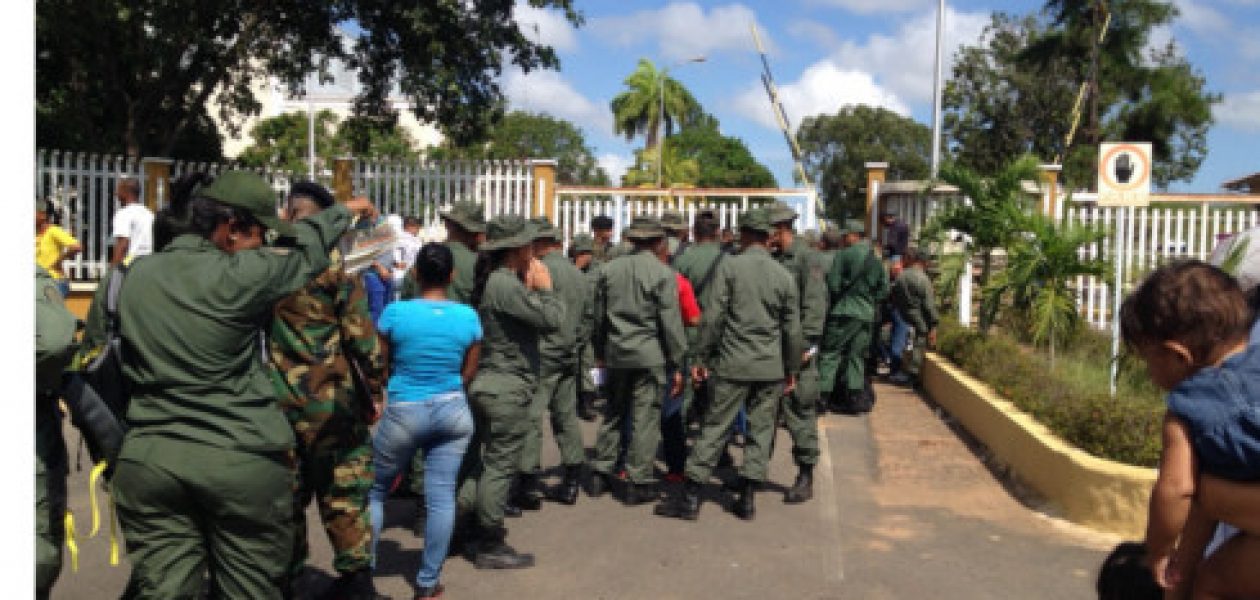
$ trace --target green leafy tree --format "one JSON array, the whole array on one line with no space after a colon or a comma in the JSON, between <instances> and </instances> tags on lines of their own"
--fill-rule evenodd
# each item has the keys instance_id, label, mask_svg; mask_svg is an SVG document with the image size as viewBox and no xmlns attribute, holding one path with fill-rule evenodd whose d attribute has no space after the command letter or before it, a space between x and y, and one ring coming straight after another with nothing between
<instances>
[{"instance_id":1,"label":"green leafy tree","mask_svg":"<svg viewBox=\"0 0 1260 600\"><path fill-rule=\"evenodd\" d=\"M1044 12L1049 16L1048 28L1034 36L1016 58L1016 66L1031 67L1076 84L1085 83L1087 92L1078 134L1066 151L1065 178L1073 186L1089 186L1095 183L1094 168L1098 143L1105 141L1150 141L1153 152L1152 180L1157 187L1166 187L1170 182L1191 180L1207 154L1206 134L1213 121L1211 109L1222 97L1206 90L1206 79L1187 62L1172 42L1145 55L1152 33L1156 28L1169 25L1179 13L1173 3L1161 0L1114 0L1105 4L1094 0L1047 0ZM1062 120L1070 125L1071 114L1065 113Z\"/></svg>"},{"instance_id":2,"label":"green leafy tree","mask_svg":"<svg viewBox=\"0 0 1260 600\"><path fill-rule=\"evenodd\" d=\"M776 188L776 180L769 169L757 161L740 138L721 135L716 119L706 115L704 119L698 119L698 124L684 128L681 132L667 140L667 145L676 149L681 155L696 161L699 171L695 183L700 188Z\"/></svg>"},{"instance_id":3,"label":"green leafy tree","mask_svg":"<svg viewBox=\"0 0 1260 600\"><path fill-rule=\"evenodd\" d=\"M942 181L958 188L960 194L968 201L954 203L946 207L929 221L927 229L938 232L952 229L968 236L967 254L979 253L983 262L980 278L982 288L988 284L993 264L993 253L997 248L1010 248L1025 230L1027 193L1023 190L1023 181L1036 181L1038 173L1038 160L1030 155L1025 155L1007 165L991 177L984 177L972 169L956 163L947 163L941 167L939 176ZM986 330L991 326L995 313L981 312L980 328Z\"/></svg>"},{"instance_id":4,"label":"green leafy tree","mask_svg":"<svg viewBox=\"0 0 1260 600\"><path fill-rule=\"evenodd\" d=\"M496 78L506 65L526 70L557 68L560 63L553 48L532 41L512 17L518 0L483 0L476 2L383 2L372 0L271 0L264 2L237 0L36 0L36 134L38 146L90 151L171 156L180 145L206 137L209 111L215 111L235 134L246 115L257 114L261 106L254 90L267 75L276 78L297 94L311 73L330 74L331 60L339 60L355 73L361 88L355 100L356 115L391 115L388 96L396 91L409 99L419 121L436 124L448 138L462 144L481 137L503 111L504 96ZM531 7L558 9L574 26L583 21L570 0L526 0ZM356 22L362 34L343 37L339 26Z\"/></svg>"},{"instance_id":5,"label":"green leafy tree","mask_svg":"<svg viewBox=\"0 0 1260 600\"><path fill-rule=\"evenodd\" d=\"M664 144L654 148L636 151L636 164L623 175L622 185L629 186L655 187L657 183L657 167L658 155L662 150L660 182L663 187L695 187L700 178L701 166L699 162L683 153L672 139L667 139Z\"/></svg>"},{"instance_id":6,"label":"green leafy tree","mask_svg":"<svg viewBox=\"0 0 1260 600\"><path fill-rule=\"evenodd\" d=\"M982 311L989 323L1005 303L1009 302L1009 308L1026 318L1034 344L1047 344L1052 369L1057 345L1076 329L1079 319L1075 293L1070 284L1079 276L1105 277L1109 271L1106 260L1095 258L1082 258L1078 249L1104 240L1106 233L1097 229L1061 224L1037 213L1021 219L1020 232L1007 247L1007 263L1004 269L996 274L983 290Z\"/></svg>"},{"instance_id":7,"label":"green leafy tree","mask_svg":"<svg viewBox=\"0 0 1260 600\"><path fill-rule=\"evenodd\" d=\"M418 155L413 142L404 130L393 124L352 117L340 122L332 111L323 110L316 113L315 131L317 171L327 168L335 157L348 156L394 159L414 158ZM254 143L243 151L237 159L246 166L278 168L302 175L309 172L309 122L307 113L287 113L259 121L251 130Z\"/></svg>"},{"instance_id":8,"label":"green leafy tree","mask_svg":"<svg viewBox=\"0 0 1260 600\"><path fill-rule=\"evenodd\" d=\"M431 149L427 156L434 159L460 158L465 159L501 159L549 158L557 160L557 181L562 184L609 185L608 175L600 166L581 129L572 123L546 115L515 111L508 114L491 128L486 142L463 147L447 145Z\"/></svg>"},{"instance_id":9,"label":"green leafy tree","mask_svg":"<svg viewBox=\"0 0 1260 600\"><path fill-rule=\"evenodd\" d=\"M929 176L931 133L928 127L886 109L859 105L844 107L833 115L822 115L804 118L796 137L801 147L805 172L818 187L829 218L842 219L862 214L865 208L865 163L877 161L889 162L889 179L920 179Z\"/></svg>"},{"instance_id":10,"label":"green leafy tree","mask_svg":"<svg viewBox=\"0 0 1260 600\"><path fill-rule=\"evenodd\" d=\"M697 116L703 114L698 103L692 95L681 83L658 70L652 62L646 59L640 59L635 70L623 82L628 89L614 97L610 104L614 120L614 133L624 135L628 141L640 135L645 136L645 149L654 149L663 135L668 136L674 129L690 125ZM664 120L662 124L662 92L664 96Z\"/></svg>"}]
</instances>

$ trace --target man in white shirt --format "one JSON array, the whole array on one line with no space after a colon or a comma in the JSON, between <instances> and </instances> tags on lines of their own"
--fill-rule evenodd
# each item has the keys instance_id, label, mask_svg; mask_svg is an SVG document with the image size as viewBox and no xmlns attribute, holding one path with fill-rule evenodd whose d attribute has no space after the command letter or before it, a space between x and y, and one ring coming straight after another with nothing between
<instances>
[{"instance_id":1,"label":"man in white shirt","mask_svg":"<svg viewBox=\"0 0 1260 600\"><path fill-rule=\"evenodd\" d=\"M404 219L394 251L393 273L395 281L395 289L401 291L405 277L414 263L417 255L423 244L419 237L421 223L418 218L409 216Z\"/></svg>"},{"instance_id":2,"label":"man in white shirt","mask_svg":"<svg viewBox=\"0 0 1260 600\"><path fill-rule=\"evenodd\" d=\"M140 189L139 181L134 178L128 177L120 179L116 191L121 207L114 215L112 223L112 236L115 242L110 264L115 265L138 256L149 255L152 251L152 229L154 214L139 201Z\"/></svg>"}]
</instances>

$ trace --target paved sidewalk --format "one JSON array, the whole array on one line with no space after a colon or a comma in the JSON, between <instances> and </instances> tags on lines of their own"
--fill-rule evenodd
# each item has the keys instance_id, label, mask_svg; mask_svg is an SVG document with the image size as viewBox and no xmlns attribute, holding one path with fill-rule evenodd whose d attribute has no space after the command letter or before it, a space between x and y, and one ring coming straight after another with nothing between
<instances>
[{"instance_id":1,"label":"paved sidewalk","mask_svg":"<svg viewBox=\"0 0 1260 600\"><path fill-rule=\"evenodd\" d=\"M651 505L628 508L607 495L595 501L583 495L574 508L545 502L543 509L509 521L509 543L538 557L535 569L481 573L460 557L449 558L443 576L448 598L840 598L1089 598L1096 567L1115 540L1050 520L1016 501L919 397L898 388L877 385L880 400L873 414L862 417L828 416L821 420L823 454L813 501L792 507L782 503L782 491L794 478L786 432L779 431L768 488L758 496L757 520L744 523L725 511L717 483L711 485L698 522L685 522L653 516ZM422 544L409 532L413 509L406 499L390 501L376 582L380 591L397 599L410 598ZM108 568L104 531L96 539L81 539L80 572L71 574L68 564L54 591L53 598L116 598L125 584L127 567ZM331 578L329 549L313 509L308 515L313 543L311 582L318 586ZM85 471L70 475L71 503L83 533L89 527ZM547 442L543 464L557 463L555 447ZM586 442L593 442L594 428L586 424ZM77 433L70 431L67 440L77 444Z\"/></svg>"}]
</instances>

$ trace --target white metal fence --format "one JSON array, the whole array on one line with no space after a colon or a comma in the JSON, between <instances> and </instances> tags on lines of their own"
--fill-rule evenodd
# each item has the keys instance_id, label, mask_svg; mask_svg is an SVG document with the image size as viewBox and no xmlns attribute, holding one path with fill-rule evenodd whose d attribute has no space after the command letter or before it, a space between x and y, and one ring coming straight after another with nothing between
<instances>
[{"instance_id":1,"label":"white metal fence","mask_svg":"<svg viewBox=\"0 0 1260 600\"><path fill-rule=\"evenodd\" d=\"M1115 263L1117 219L1121 212L1126 223L1120 249L1124 277L1122 292L1128 292L1146 273L1171 260L1186 258L1206 260L1217 243L1235 233L1260 226L1260 213L1252 203L1254 198L1242 198L1237 202L1204 201L1200 202L1182 201L1161 203L1158 195L1152 197L1155 206L1139 208L1098 207L1094 193L1076 193L1071 196L1061 195L1056 199L1057 217L1061 223L1095 227L1107 233L1102 240L1079 249L1080 257L1106 259L1110 265ZM912 236L948 203L958 201L958 196L943 195L931 196L894 187L876 182L877 210L892 209L911 227ZM1114 308L1114 293L1106 280L1094 277L1079 277L1074 285L1079 310L1088 323L1099 329L1109 329ZM1029 210L1036 210L1038 202L1043 210L1050 197L1046 191L1030 198Z\"/></svg>"}]
</instances>

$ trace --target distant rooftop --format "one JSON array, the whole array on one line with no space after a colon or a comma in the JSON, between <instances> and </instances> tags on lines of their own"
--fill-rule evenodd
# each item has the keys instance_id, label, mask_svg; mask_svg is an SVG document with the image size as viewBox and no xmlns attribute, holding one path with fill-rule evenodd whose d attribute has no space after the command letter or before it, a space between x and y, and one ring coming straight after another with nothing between
<instances>
[{"instance_id":1,"label":"distant rooftop","mask_svg":"<svg viewBox=\"0 0 1260 600\"><path fill-rule=\"evenodd\" d=\"M1222 183L1223 188L1230 191L1244 193L1260 193L1260 172L1259 172Z\"/></svg>"}]
</instances>

